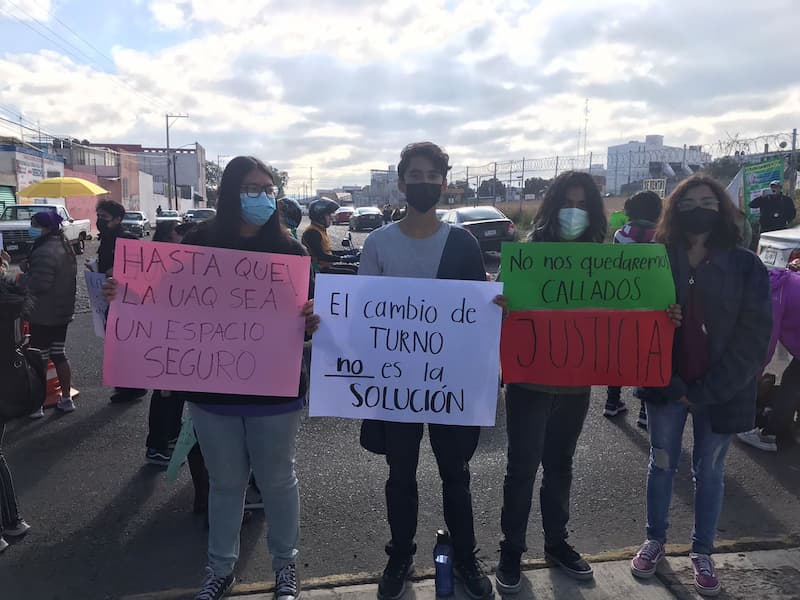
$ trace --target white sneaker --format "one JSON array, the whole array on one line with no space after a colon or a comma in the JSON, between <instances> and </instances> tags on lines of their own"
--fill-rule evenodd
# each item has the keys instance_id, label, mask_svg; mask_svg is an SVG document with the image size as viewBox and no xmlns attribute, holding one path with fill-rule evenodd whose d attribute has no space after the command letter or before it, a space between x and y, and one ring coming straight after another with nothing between
<instances>
[{"instance_id":1,"label":"white sneaker","mask_svg":"<svg viewBox=\"0 0 800 600\"><path fill-rule=\"evenodd\" d=\"M3 553L9 546L9 545L1 536L0 538L0 553Z\"/></svg>"},{"instance_id":2,"label":"white sneaker","mask_svg":"<svg viewBox=\"0 0 800 600\"><path fill-rule=\"evenodd\" d=\"M30 414L29 413L29 418L34 419L39 419L44 417L43 407L41 407L36 411L35 411Z\"/></svg>"},{"instance_id":3,"label":"white sneaker","mask_svg":"<svg viewBox=\"0 0 800 600\"><path fill-rule=\"evenodd\" d=\"M740 441L753 447L763 451L773 452L777 452L776 436L763 434L759 428L755 428L749 431L738 433L737 436Z\"/></svg>"},{"instance_id":4,"label":"white sneaker","mask_svg":"<svg viewBox=\"0 0 800 600\"><path fill-rule=\"evenodd\" d=\"M61 397L57 403L56 408L61 411L67 413L73 412L76 408L74 403L72 399L68 397Z\"/></svg>"},{"instance_id":5,"label":"white sneaker","mask_svg":"<svg viewBox=\"0 0 800 600\"><path fill-rule=\"evenodd\" d=\"M31 527L24 519L20 519L17 523L13 528L8 528L4 530L4 534L10 537L20 537L26 534L31 528Z\"/></svg>"}]
</instances>

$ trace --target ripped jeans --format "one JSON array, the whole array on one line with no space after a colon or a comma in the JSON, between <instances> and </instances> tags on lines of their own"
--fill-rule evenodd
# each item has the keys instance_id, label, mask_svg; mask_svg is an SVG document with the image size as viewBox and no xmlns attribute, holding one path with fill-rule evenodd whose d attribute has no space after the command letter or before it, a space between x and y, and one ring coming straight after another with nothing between
<instances>
[{"instance_id":1,"label":"ripped jeans","mask_svg":"<svg viewBox=\"0 0 800 600\"><path fill-rule=\"evenodd\" d=\"M647 407L649 432L651 447L647 486L647 538L666 544L669 512L672 497L673 479L680 461L683 432L689 412L688 407L676 402L663 404L648 402ZM718 521L721 513L724 493L724 466L732 435L713 433L708 412L700 410L692 414L693 426L692 469L695 487L694 508L695 517L692 538L692 552L711 555Z\"/></svg>"}]
</instances>

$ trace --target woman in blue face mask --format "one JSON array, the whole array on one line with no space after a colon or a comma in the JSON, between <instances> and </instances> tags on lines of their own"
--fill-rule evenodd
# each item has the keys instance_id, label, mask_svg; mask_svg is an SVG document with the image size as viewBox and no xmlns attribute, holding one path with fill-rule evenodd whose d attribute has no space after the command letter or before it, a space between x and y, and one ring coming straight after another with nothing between
<instances>
[{"instance_id":1,"label":"woman in blue face mask","mask_svg":"<svg viewBox=\"0 0 800 600\"><path fill-rule=\"evenodd\" d=\"M65 343L68 325L73 319L76 295L76 283L77 267L73 251L61 230L62 218L54 211L47 210L36 213L31 220L29 232L34 242L21 282L35 298L34 307L29 316L31 339L31 346L40 350L44 361L52 360L56 370L63 396L57 402L57 409L66 412L75 411L75 405L70 397L71 383L71 368L65 353ZM41 409L29 416L36 418L43 416Z\"/></svg>"},{"instance_id":2,"label":"woman in blue face mask","mask_svg":"<svg viewBox=\"0 0 800 600\"><path fill-rule=\"evenodd\" d=\"M506 401L508 456L501 521L502 538L500 560L496 573L498 589L504 593L515 593L521 588L520 563L522 554L526 551L526 535L535 476L541 463L543 467L543 480L541 488L541 510L545 541L544 551L548 559L562 568L567 575L577 579L589 579L593 577L592 567L567 543L567 530L572 473L572 460L588 409L591 388L521 384L506 385ZM535 219L535 228L529 237L529 242L604 242L607 222L600 193L591 176L585 173L569 171L557 177L550 186ZM496 301L502 305L505 299L501 297Z\"/></svg>"},{"instance_id":3,"label":"woman in blue face mask","mask_svg":"<svg viewBox=\"0 0 800 600\"><path fill-rule=\"evenodd\" d=\"M207 574L196 599L221 598L234 584L234 568L237 561L246 490L252 472L263 495L263 506L268 527L267 543L275 576L275 596L281 600L294 600L300 593L295 567L299 541L299 496L295 465L296 438L308 382L307 367L303 364L297 397L264 397L217 393L173 392L189 404L189 412L208 472L209 483L208 514L209 525ZM201 223L184 237L183 243L195 245L291 255L307 255L304 247L282 226L276 200L276 175L272 169L255 157L239 156L228 163L222 176L218 193L217 213L214 219ZM307 337L311 335L319 323L310 300L304 307ZM112 299L117 295L114 290L105 288L106 297Z\"/></svg>"}]
</instances>

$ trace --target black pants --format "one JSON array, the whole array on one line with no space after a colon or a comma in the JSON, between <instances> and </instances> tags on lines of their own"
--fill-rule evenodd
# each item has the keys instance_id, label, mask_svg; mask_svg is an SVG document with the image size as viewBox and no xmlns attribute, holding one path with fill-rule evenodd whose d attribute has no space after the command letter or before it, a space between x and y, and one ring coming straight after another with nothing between
<instances>
[{"instance_id":1,"label":"black pants","mask_svg":"<svg viewBox=\"0 0 800 600\"><path fill-rule=\"evenodd\" d=\"M526 535L535 477L540 464L544 467L540 496L542 520L546 546L554 546L566 540L571 486L573 457L589 406L589 393L574 395L556 395L524 389L516 385L508 385L506 389L508 452L507 470L504 483L501 525L503 536L500 549L519 555L526 551Z\"/></svg>"},{"instance_id":2,"label":"black pants","mask_svg":"<svg viewBox=\"0 0 800 600\"><path fill-rule=\"evenodd\" d=\"M5 430L5 424L0 422L0 537L5 528L12 528L16 526L19 520L18 506L11 474L2 452L2 443Z\"/></svg>"},{"instance_id":3,"label":"black pants","mask_svg":"<svg viewBox=\"0 0 800 600\"><path fill-rule=\"evenodd\" d=\"M147 448L151 448L160 452L164 452L168 450L169 441L178 437L182 424L183 403L175 393L163 392L159 390L153 390L151 397L149 411L149 430L146 443Z\"/></svg>"},{"instance_id":4,"label":"black pants","mask_svg":"<svg viewBox=\"0 0 800 600\"><path fill-rule=\"evenodd\" d=\"M780 385L771 404L772 409L768 417L767 433L783 437L791 437L795 414L800 408L800 361L794 357L782 375Z\"/></svg>"},{"instance_id":5,"label":"black pants","mask_svg":"<svg viewBox=\"0 0 800 600\"><path fill-rule=\"evenodd\" d=\"M442 482L444 518L450 532L457 561L472 555L475 543L469 464L479 441L480 428L429 424L429 435ZM388 517L392 538L386 549L388 554L396 556L409 556L415 552L414 538L416 533L418 513L418 489L416 476L421 441L424 429L423 424L386 423L386 459L389 466L389 476L386 486L386 496Z\"/></svg>"}]
</instances>

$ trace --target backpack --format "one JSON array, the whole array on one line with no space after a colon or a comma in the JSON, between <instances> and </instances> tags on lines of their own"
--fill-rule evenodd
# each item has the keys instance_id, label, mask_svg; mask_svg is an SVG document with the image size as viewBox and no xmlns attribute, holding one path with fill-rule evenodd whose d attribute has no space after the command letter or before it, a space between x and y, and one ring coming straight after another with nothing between
<instances>
[{"instance_id":1,"label":"backpack","mask_svg":"<svg viewBox=\"0 0 800 600\"><path fill-rule=\"evenodd\" d=\"M28 415L37 410L43 405L46 395L46 375L44 363L38 350L29 348L19 340L19 325L22 313L30 306L29 298L22 289L12 283L4 282L0 284L0 379L3 383L3 388L0 394L0 424Z\"/></svg>"}]
</instances>

